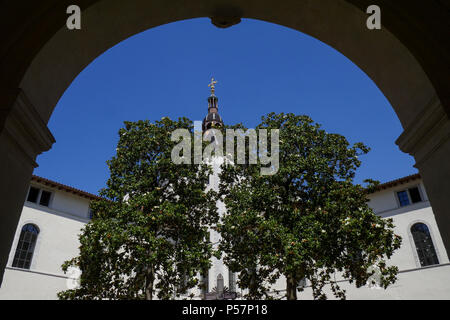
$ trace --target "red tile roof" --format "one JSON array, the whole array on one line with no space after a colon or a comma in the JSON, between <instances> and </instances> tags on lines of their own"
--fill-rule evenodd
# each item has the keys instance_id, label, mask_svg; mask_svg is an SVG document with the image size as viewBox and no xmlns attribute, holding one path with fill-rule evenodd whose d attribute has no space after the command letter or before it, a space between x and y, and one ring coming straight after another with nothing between
<instances>
[{"instance_id":1,"label":"red tile roof","mask_svg":"<svg viewBox=\"0 0 450 320\"><path fill-rule=\"evenodd\" d=\"M32 177L31 181L34 181L56 189L61 190L86 198L90 200L97 200L102 199L102 198L96 195L89 193L85 191L74 188L54 181L41 177L34 175L32 175Z\"/></svg>"},{"instance_id":2,"label":"red tile roof","mask_svg":"<svg viewBox=\"0 0 450 320\"><path fill-rule=\"evenodd\" d=\"M90 200L98 200L102 199L101 197L87 192L82 190L71 187L48 179L34 175L32 175L32 181L43 184L50 187L55 188L86 198ZM380 184L375 188L375 191L383 190L412 181L416 180L421 178L420 174L418 173L411 175L407 176Z\"/></svg>"},{"instance_id":3,"label":"red tile roof","mask_svg":"<svg viewBox=\"0 0 450 320\"><path fill-rule=\"evenodd\" d=\"M414 174L407 176L394 180L380 184L375 188L375 191L378 191L394 187L395 186L407 183L414 180L421 179L421 177L419 173L415 173L417 174Z\"/></svg>"}]
</instances>

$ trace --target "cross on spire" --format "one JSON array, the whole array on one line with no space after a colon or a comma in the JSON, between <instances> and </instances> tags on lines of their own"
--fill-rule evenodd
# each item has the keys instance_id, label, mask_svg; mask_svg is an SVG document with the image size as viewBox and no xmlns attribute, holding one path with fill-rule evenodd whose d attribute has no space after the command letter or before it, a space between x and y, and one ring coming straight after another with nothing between
<instances>
[{"instance_id":1,"label":"cross on spire","mask_svg":"<svg viewBox=\"0 0 450 320\"><path fill-rule=\"evenodd\" d=\"M217 83L216 79L215 81L213 77L211 79L211 83L207 86L211 88L211 95L214 96L215 90L215 84Z\"/></svg>"}]
</instances>

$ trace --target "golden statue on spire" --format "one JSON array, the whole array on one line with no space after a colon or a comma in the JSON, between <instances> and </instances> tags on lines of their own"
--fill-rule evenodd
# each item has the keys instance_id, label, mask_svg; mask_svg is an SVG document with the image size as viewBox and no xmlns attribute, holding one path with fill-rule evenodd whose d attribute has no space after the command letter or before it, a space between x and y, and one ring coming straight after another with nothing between
<instances>
[{"instance_id":1,"label":"golden statue on spire","mask_svg":"<svg viewBox=\"0 0 450 320\"><path fill-rule=\"evenodd\" d=\"M217 83L216 79L215 81L213 77L211 79L211 83L207 86L211 88L211 95L213 96L215 92L215 84Z\"/></svg>"}]
</instances>

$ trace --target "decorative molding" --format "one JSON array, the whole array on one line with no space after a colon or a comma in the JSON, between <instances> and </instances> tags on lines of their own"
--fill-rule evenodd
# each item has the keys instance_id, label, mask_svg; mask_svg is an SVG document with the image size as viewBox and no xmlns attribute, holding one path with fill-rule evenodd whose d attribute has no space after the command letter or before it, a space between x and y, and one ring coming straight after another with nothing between
<instances>
[{"instance_id":1,"label":"decorative molding","mask_svg":"<svg viewBox=\"0 0 450 320\"><path fill-rule=\"evenodd\" d=\"M439 264L422 267L414 268L410 269L400 270L399 269L398 274L411 272L422 271L426 269L443 268L441 267L447 268L445 267L450 267L450 263L442 263L444 264ZM287 290L285 289L282 289L278 290L268 291L268 293L284 292ZM348 282L349 284L349 280L345 279L339 279L341 280L337 280L336 283L341 283ZM312 287L312 286L308 284L303 288L307 288ZM327 282L328 285L331 282Z\"/></svg>"},{"instance_id":2,"label":"decorative molding","mask_svg":"<svg viewBox=\"0 0 450 320\"><path fill-rule=\"evenodd\" d=\"M428 200L426 200L419 202L400 207L399 207L378 212L374 213L382 218L386 218L405 213L415 210L420 210L426 208L431 207L430 203Z\"/></svg>"},{"instance_id":3,"label":"decorative molding","mask_svg":"<svg viewBox=\"0 0 450 320\"><path fill-rule=\"evenodd\" d=\"M48 272L43 272L30 269L24 269L12 267L7 266L5 269L22 272L32 273L41 275L55 277L65 279L77 279L66 276Z\"/></svg>"},{"instance_id":4,"label":"decorative molding","mask_svg":"<svg viewBox=\"0 0 450 320\"><path fill-rule=\"evenodd\" d=\"M55 215L69 219L75 220L82 223L86 224L90 222L92 220L85 217L79 216L75 214L68 212L47 207L41 206L37 204L27 201L25 201L24 206L35 210Z\"/></svg>"},{"instance_id":5,"label":"decorative molding","mask_svg":"<svg viewBox=\"0 0 450 320\"><path fill-rule=\"evenodd\" d=\"M450 266L450 263L443 263L441 264L431 265L417 268L402 270L397 273L404 273L417 271L421 271L427 269L431 269L435 268L446 267Z\"/></svg>"},{"instance_id":6,"label":"decorative molding","mask_svg":"<svg viewBox=\"0 0 450 320\"><path fill-rule=\"evenodd\" d=\"M434 96L425 108L403 132L396 141L396 143L402 151L415 157L416 161L415 167L420 167L423 162L427 160L443 143L450 139L450 120L437 96Z\"/></svg>"},{"instance_id":7,"label":"decorative molding","mask_svg":"<svg viewBox=\"0 0 450 320\"><path fill-rule=\"evenodd\" d=\"M21 153L22 157L25 156L26 161L34 167L38 166L35 161L36 156L45 151L49 150L55 141L55 139L45 123L40 116L22 89L21 88L13 107L6 120L5 125L4 132L11 142L15 151Z\"/></svg>"}]
</instances>

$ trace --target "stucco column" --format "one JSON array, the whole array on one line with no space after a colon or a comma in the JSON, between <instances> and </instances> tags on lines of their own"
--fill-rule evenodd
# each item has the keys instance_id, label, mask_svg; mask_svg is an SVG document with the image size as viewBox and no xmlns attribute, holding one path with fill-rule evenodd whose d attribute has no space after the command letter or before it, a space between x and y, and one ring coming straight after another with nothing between
<instances>
[{"instance_id":1,"label":"stucco column","mask_svg":"<svg viewBox=\"0 0 450 320\"><path fill-rule=\"evenodd\" d=\"M396 141L401 150L414 156L416 162L415 167L418 168L423 180L442 238L448 254L450 253L450 121L449 117L442 106L436 95Z\"/></svg>"},{"instance_id":2,"label":"stucco column","mask_svg":"<svg viewBox=\"0 0 450 320\"><path fill-rule=\"evenodd\" d=\"M0 197L1 201L0 212L0 286L2 280L5 267L7 262L13 239L24 203L33 170L37 165L35 161L37 155L50 149L55 140L46 125L22 90L17 90L17 96L13 106L5 121L4 126L0 132Z\"/></svg>"}]
</instances>

